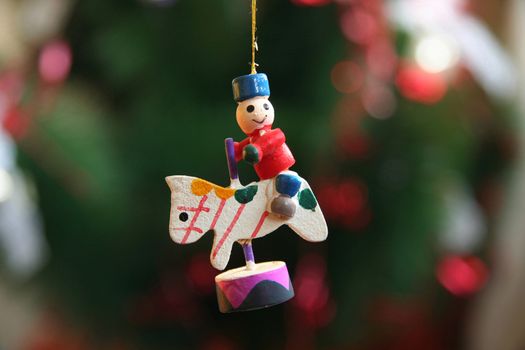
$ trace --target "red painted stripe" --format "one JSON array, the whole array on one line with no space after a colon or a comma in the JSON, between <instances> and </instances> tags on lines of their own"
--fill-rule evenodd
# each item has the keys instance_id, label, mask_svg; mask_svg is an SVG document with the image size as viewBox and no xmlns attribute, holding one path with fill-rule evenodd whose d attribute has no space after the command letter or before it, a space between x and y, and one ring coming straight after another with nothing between
<instances>
[{"instance_id":1,"label":"red painted stripe","mask_svg":"<svg viewBox=\"0 0 525 350\"><path fill-rule=\"evenodd\" d=\"M177 206L177 210L186 211L202 211L209 212L210 210L210 208L206 207L201 207L203 208L198 207L198 208L182 206Z\"/></svg>"},{"instance_id":2,"label":"red painted stripe","mask_svg":"<svg viewBox=\"0 0 525 350\"><path fill-rule=\"evenodd\" d=\"M194 231L198 232L199 233L203 233L203 230L197 227L192 227L191 230ZM186 231L189 229L187 228L174 228L174 230L182 230Z\"/></svg>"},{"instance_id":3,"label":"red painted stripe","mask_svg":"<svg viewBox=\"0 0 525 350\"><path fill-rule=\"evenodd\" d=\"M212 255L212 258L216 258L215 257L230 233L237 222L245 206L245 204L241 204L238 209L232 221L226 231L221 238L219 242L215 248Z\"/></svg>"},{"instance_id":4,"label":"red painted stripe","mask_svg":"<svg viewBox=\"0 0 525 350\"><path fill-rule=\"evenodd\" d=\"M190 224L186 230L185 236L183 238L181 242L183 244L186 242L191 232L195 229L194 225L198 218L204 207L203 206L206 201L208 197L207 195L204 195L200 201L199 204Z\"/></svg>"},{"instance_id":5,"label":"red painted stripe","mask_svg":"<svg viewBox=\"0 0 525 350\"><path fill-rule=\"evenodd\" d=\"M213 230L221 214L226 202L226 199L222 199L220 203L219 207L214 217L210 227L210 230Z\"/></svg>"},{"instance_id":6,"label":"red painted stripe","mask_svg":"<svg viewBox=\"0 0 525 350\"><path fill-rule=\"evenodd\" d=\"M251 238L255 238L256 237L264 222L269 213L268 211L264 211L261 216L258 223L253 232L251 235Z\"/></svg>"}]
</instances>

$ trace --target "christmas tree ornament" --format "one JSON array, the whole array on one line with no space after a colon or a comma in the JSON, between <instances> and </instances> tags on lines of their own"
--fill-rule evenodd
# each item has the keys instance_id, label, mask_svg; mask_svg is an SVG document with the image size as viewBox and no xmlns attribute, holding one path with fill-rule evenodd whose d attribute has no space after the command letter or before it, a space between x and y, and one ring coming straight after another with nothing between
<instances>
[{"instance_id":1,"label":"christmas tree ornament","mask_svg":"<svg viewBox=\"0 0 525 350\"><path fill-rule=\"evenodd\" d=\"M216 269L223 270L228 263L233 245L236 241L242 246L246 262L245 266L226 271L216 276L215 281L220 312L248 311L267 307L287 301L295 295L286 265L283 261L255 263L251 240L265 236L285 224L306 241L318 242L326 239L328 232L326 222L315 196L307 181L289 168L296 162L286 143L285 134L279 128L273 129L274 109L269 99L270 88L267 76L256 71L255 54L257 48L255 36L256 24L256 1L252 0L252 51L251 74L236 77L232 82L234 99L237 103L236 119L239 126L248 138L236 143L230 138L225 139L226 153L230 178L230 187L223 187L196 177L180 175L166 177L171 193L171 205L169 231L171 237L176 243L187 244L198 240L208 231L214 231L214 239L210 257L211 263ZM240 182L236 163L243 160L252 165L261 180L244 186Z\"/></svg>"}]
</instances>

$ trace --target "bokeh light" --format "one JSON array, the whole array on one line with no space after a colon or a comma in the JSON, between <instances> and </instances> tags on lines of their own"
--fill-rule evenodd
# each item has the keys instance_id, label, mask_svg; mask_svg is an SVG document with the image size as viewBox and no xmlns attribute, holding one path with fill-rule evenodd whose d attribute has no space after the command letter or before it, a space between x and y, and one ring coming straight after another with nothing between
<instances>
[{"instance_id":1,"label":"bokeh light","mask_svg":"<svg viewBox=\"0 0 525 350\"><path fill-rule=\"evenodd\" d=\"M365 134L361 132L353 132L355 133L344 134L337 139L337 144L343 153L351 159L359 160L364 159L369 155L371 147L371 139Z\"/></svg>"},{"instance_id":2,"label":"bokeh light","mask_svg":"<svg viewBox=\"0 0 525 350\"><path fill-rule=\"evenodd\" d=\"M398 72L396 79L396 83L401 93L407 98L421 103L432 104L437 102L443 98L447 90L447 86L446 83L441 75L427 72L417 67L402 67Z\"/></svg>"},{"instance_id":3,"label":"bokeh light","mask_svg":"<svg viewBox=\"0 0 525 350\"><path fill-rule=\"evenodd\" d=\"M0 73L0 93L3 97L2 100L5 98L6 101L1 101L2 104L8 104L18 100L21 96L23 90L24 82L20 73L13 70L10 70Z\"/></svg>"},{"instance_id":4,"label":"bokeh light","mask_svg":"<svg viewBox=\"0 0 525 350\"><path fill-rule=\"evenodd\" d=\"M446 257L440 261L437 267L436 273L438 281L449 291L453 294L459 296L465 296L477 292L486 283L488 272L486 265L478 258L474 256L469 256L465 257L452 255Z\"/></svg>"},{"instance_id":5,"label":"bokeh light","mask_svg":"<svg viewBox=\"0 0 525 350\"><path fill-rule=\"evenodd\" d=\"M11 106L4 112L4 118L2 122L3 127L10 135L16 139L21 139L26 135L30 125L30 120L28 115L22 111L19 107L15 106Z\"/></svg>"},{"instance_id":6,"label":"bokeh light","mask_svg":"<svg viewBox=\"0 0 525 350\"><path fill-rule=\"evenodd\" d=\"M372 214L367 205L368 191L366 185L357 178L349 178L339 181L327 181L317 186L316 191L319 202L325 216L328 221L333 224L337 224L353 230L360 230L367 226L371 220Z\"/></svg>"},{"instance_id":7,"label":"bokeh light","mask_svg":"<svg viewBox=\"0 0 525 350\"><path fill-rule=\"evenodd\" d=\"M298 263L293 283L295 292L295 297L293 300L293 304L303 316L302 321L314 328L326 326L332 320L336 312L336 306L334 301L332 300L329 286L327 282L327 269L324 257L315 253L311 253L302 257Z\"/></svg>"},{"instance_id":8,"label":"bokeh light","mask_svg":"<svg viewBox=\"0 0 525 350\"><path fill-rule=\"evenodd\" d=\"M66 42L60 41L55 41L46 45L42 50L39 60L39 69L40 75L43 81L50 84L62 82L69 73L72 61L72 57L70 47Z\"/></svg>"},{"instance_id":9,"label":"bokeh light","mask_svg":"<svg viewBox=\"0 0 525 350\"><path fill-rule=\"evenodd\" d=\"M393 115L395 111L397 103L394 95L390 89L386 86L381 84L376 84L368 88L367 88L363 94L362 98L362 102L365 109L369 115L375 118L380 119L386 119Z\"/></svg>"},{"instance_id":10,"label":"bokeh light","mask_svg":"<svg viewBox=\"0 0 525 350\"><path fill-rule=\"evenodd\" d=\"M415 51L415 57L416 61L421 68L430 73L439 73L451 68L459 61L459 49L453 40L442 36L429 36L423 38L417 43Z\"/></svg>"},{"instance_id":11,"label":"bokeh light","mask_svg":"<svg viewBox=\"0 0 525 350\"><path fill-rule=\"evenodd\" d=\"M11 176L8 171L4 169L0 169L0 202L3 202L10 198L11 195L13 191L13 181Z\"/></svg>"},{"instance_id":12,"label":"bokeh light","mask_svg":"<svg viewBox=\"0 0 525 350\"><path fill-rule=\"evenodd\" d=\"M214 279L216 272L210 264L209 259L209 255L202 253L196 255L192 257L187 267L186 275L189 283L192 288L198 293L204 295L212 294L215 289Z\"/></svg>"},{"instance_id":13,"label":"bokeh light","mask_svg":"<svg viewBox=\"0 0 525 350\"><path fill-rule=\"evenodd\" d=\"M331 79L332 83L336 89L340 92L349 94L355 92L360 89L363 83L364 78L364 74L361 68L355 63L347 60L339 62L332 68L331 75Z\"/></svg>"},{"instance_id":14,"label":"bokeh light","mask_svg":"<svg viewBox=\"0 0 525 350\"><path fill-rule=\"evenodd\" d=\"M375 43L367 48L365 54L365 61L371 73L380 79L389 81L392 77L394 75L397 62L397 56L390 42L386 41L373 42Z\"/></svg>"},{"instance_id":15,"label":"bokeh light","mask_svg":"<svg viewBox=\"0 0 525 350\"><path fill-rule=\"evenodd\" d=\"M299 6L323 6L328 4L331 3L332 0L292 0L292 3Z\"/></svg>"},{"instance_id":16,"label":"bokeh light","mask_svg":"<svg viewBox=\"0 0 525 350\"><path fill-rule=\"evenodd\" d=\"M378 26L373 16L366 11L359 9L351 9L353 10L348 10L341 15L340 20L341 29L344 36L350 41L360 44L365 44L370 42L376 35L378 31Z\"/></svg>"}]
</instances>

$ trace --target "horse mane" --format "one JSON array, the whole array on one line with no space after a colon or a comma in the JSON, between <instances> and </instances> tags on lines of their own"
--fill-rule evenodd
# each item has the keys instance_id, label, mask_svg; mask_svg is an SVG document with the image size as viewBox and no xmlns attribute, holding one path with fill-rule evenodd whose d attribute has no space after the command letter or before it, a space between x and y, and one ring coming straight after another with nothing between
<instances>
[{"instance_id":1,"label":"horse mane","mask_svg":"<svg viewBox=\"0 0 525 350\"><path fill-rule=\"evenodd\" d=\"M220 186L199 178L195 178L191 183L191 190L194 195L198 196L202 196L207 194L213 190L218 198L223 199L228 199L235 194L235 189Z\"/></svg>"}]
</instances>

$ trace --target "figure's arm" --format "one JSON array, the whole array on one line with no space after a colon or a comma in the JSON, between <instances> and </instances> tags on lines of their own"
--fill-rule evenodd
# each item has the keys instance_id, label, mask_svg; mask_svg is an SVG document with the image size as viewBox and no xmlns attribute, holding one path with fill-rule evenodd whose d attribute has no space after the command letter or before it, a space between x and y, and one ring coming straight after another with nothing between
<instances>
[{"instance_id":1,"label":"figure's arm","mask_svg":"<svg viewBox=\"0 0 525 350\"><path fill-rule=\"evenodd\" d=\"M234 142L235 160L237 162L238 162L243 159L243 151L247 144L248 146L250 139L248 138L247 138L240 142Z\"/></svg>"},{"instance_id":2,"label":"figure's arm","mask_svg":"<svg viewBox=\"0 0 525 350\"><path fill-rule=\"evenodd\" d=\"M272 130L268 131L263 135L259 137L256 141L249 144L244 147L243 152L243 159L251 164L256 164L266 155L272 154L275 150L277 148L284 144L285 140L285 136L281 129L277 129Z\"/></svg>"}]
</instances>

